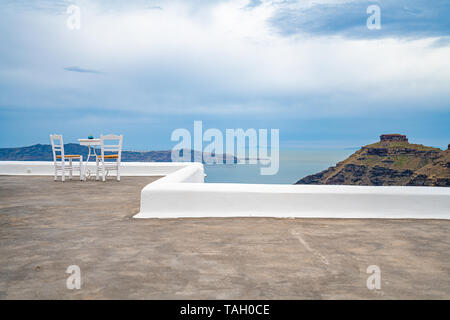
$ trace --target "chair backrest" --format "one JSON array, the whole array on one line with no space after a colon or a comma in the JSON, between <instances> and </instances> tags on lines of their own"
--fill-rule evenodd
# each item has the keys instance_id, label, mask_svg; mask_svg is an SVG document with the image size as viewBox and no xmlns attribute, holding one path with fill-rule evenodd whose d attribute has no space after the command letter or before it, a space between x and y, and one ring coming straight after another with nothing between
<instances>
[{"instance_id":1,"label":"chair backrest","mask_svg":"<svg viewBox=\"0 0 450 320\"><path fill-rule=\"evenodd\" d=\"M57 156L61 156L61 161L64 161L64 146L63 139L62 135L58 134L51 134L50 136L52 148L53 158L55 163L57 160Z\"/></svg>"},{"instance_id":2,"label":"chair backrest","mask_svg":"<svg viewBox=\"0 0 450 320\"><path fill-rule=\"evenodd\" d=\"M123 135L117 135L111 134L105 135L101 134L100 136L101 144L101 149L102 159L106 150L106 152L117 152L118 156L118 162L120 162L121 158L122 145L123 141ZM112 144L110 143L115 143L116 144Z\"/></svg>"}]
</instances>

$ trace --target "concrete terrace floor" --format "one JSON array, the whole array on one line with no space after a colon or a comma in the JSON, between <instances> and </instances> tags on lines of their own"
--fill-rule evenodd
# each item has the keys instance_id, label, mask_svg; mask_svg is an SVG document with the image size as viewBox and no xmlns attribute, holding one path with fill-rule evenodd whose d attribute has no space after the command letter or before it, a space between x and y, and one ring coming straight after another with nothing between
<instances>
[{"instance_id":1,"label":"concrete terrace floor","mask_svg":"<svg viewBox=\"0 0 450 320\"><path fill-rule=\"evenodd\" d=\"M157 219L131 219L139 210L140 189L157 178L147 177L123 177L120 183L110 180L105 183L92 181L53 182L51 177L0 176L0 299L253 299L450 299L450 221L436 220L290 219L251 218ZM71 265L78 265L81 269L82 285L80 290L67 290L65 269ZM366 286L368 265L378 265L381 269L381 290L369 291Z\"/></svg>"}]
</instances>

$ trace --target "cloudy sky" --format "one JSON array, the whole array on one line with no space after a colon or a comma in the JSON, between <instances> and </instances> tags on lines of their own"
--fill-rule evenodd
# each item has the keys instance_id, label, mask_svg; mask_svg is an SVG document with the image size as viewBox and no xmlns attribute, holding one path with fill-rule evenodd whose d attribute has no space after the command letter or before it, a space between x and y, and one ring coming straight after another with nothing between
<instances>
[{"instance_id":1,"label":"cloudy sky","mask_svg":"<svg viewBox=\"0 0 450 320\"><path fill-rule=\"evenodd\" d=\"M404 133L414 142L443 147L450 142L450 0L298 0L189 0L67 1L61 0L31 1L1 0L0 5L0 148L49 142L49 133L63 133L67 143L90 134L124 133L126 149L167 149L175 145L170 140L171 131L178 128L192 129L194 120L203 120L204 128L279 128L281 146L285 148L311 148L356 147L376 141L381 133ZM369 30L366 25L368 7L374 4L381 8L381 30ZM70 29L67 25L69 5L80 7L81 29Z\"/></svg>"}]
</instances>

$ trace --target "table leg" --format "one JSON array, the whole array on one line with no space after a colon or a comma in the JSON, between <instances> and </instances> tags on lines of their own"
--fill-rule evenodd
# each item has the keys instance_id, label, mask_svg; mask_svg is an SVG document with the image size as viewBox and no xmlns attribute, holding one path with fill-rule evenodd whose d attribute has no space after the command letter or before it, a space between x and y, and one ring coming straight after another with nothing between
<instances>
[{"instance_id":1,"label":"table leg","mask_svg":"<svg viewBox=\"0 0 450 320\"><path fill-rule=\"evenodd\" d=\"M85 162L84 178L85 180L90 179L91 173L89 168L88 167L88 163L90 158L91 152L91 147L89 144L88 149L88 155Z\"/></svg>"},{"instance_id":2,"label":"table leg","mask_svg":"<svg viewBox=\"0 0 450 320\"><path fill-rule=\"evenodd\" d=\"M98 179L98 171L97 167L98 163L98 155L97 155L95 146L93 146L93 151L96 159L94 160L96 160L95 165L96 163L96 172L95 177L97 181Z\"/></svg>"}]
</instances>

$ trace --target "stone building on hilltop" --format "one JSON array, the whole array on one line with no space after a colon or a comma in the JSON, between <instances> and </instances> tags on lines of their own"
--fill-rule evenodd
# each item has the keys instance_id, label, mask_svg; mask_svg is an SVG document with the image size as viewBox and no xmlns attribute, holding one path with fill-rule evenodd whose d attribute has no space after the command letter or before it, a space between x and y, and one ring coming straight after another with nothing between
<instances>
[{"instance_id":1,"label":"stone building on hilltop","mask_svg":"<svg viewBox=\"0 0 450 320\"><path fill-rule=\"evenodd\" d=\"M408 142L406 135L396 134L382 134L380 137L380 142L385 145L390 143L393 142Z\"/></svg>"}]
</instances>

